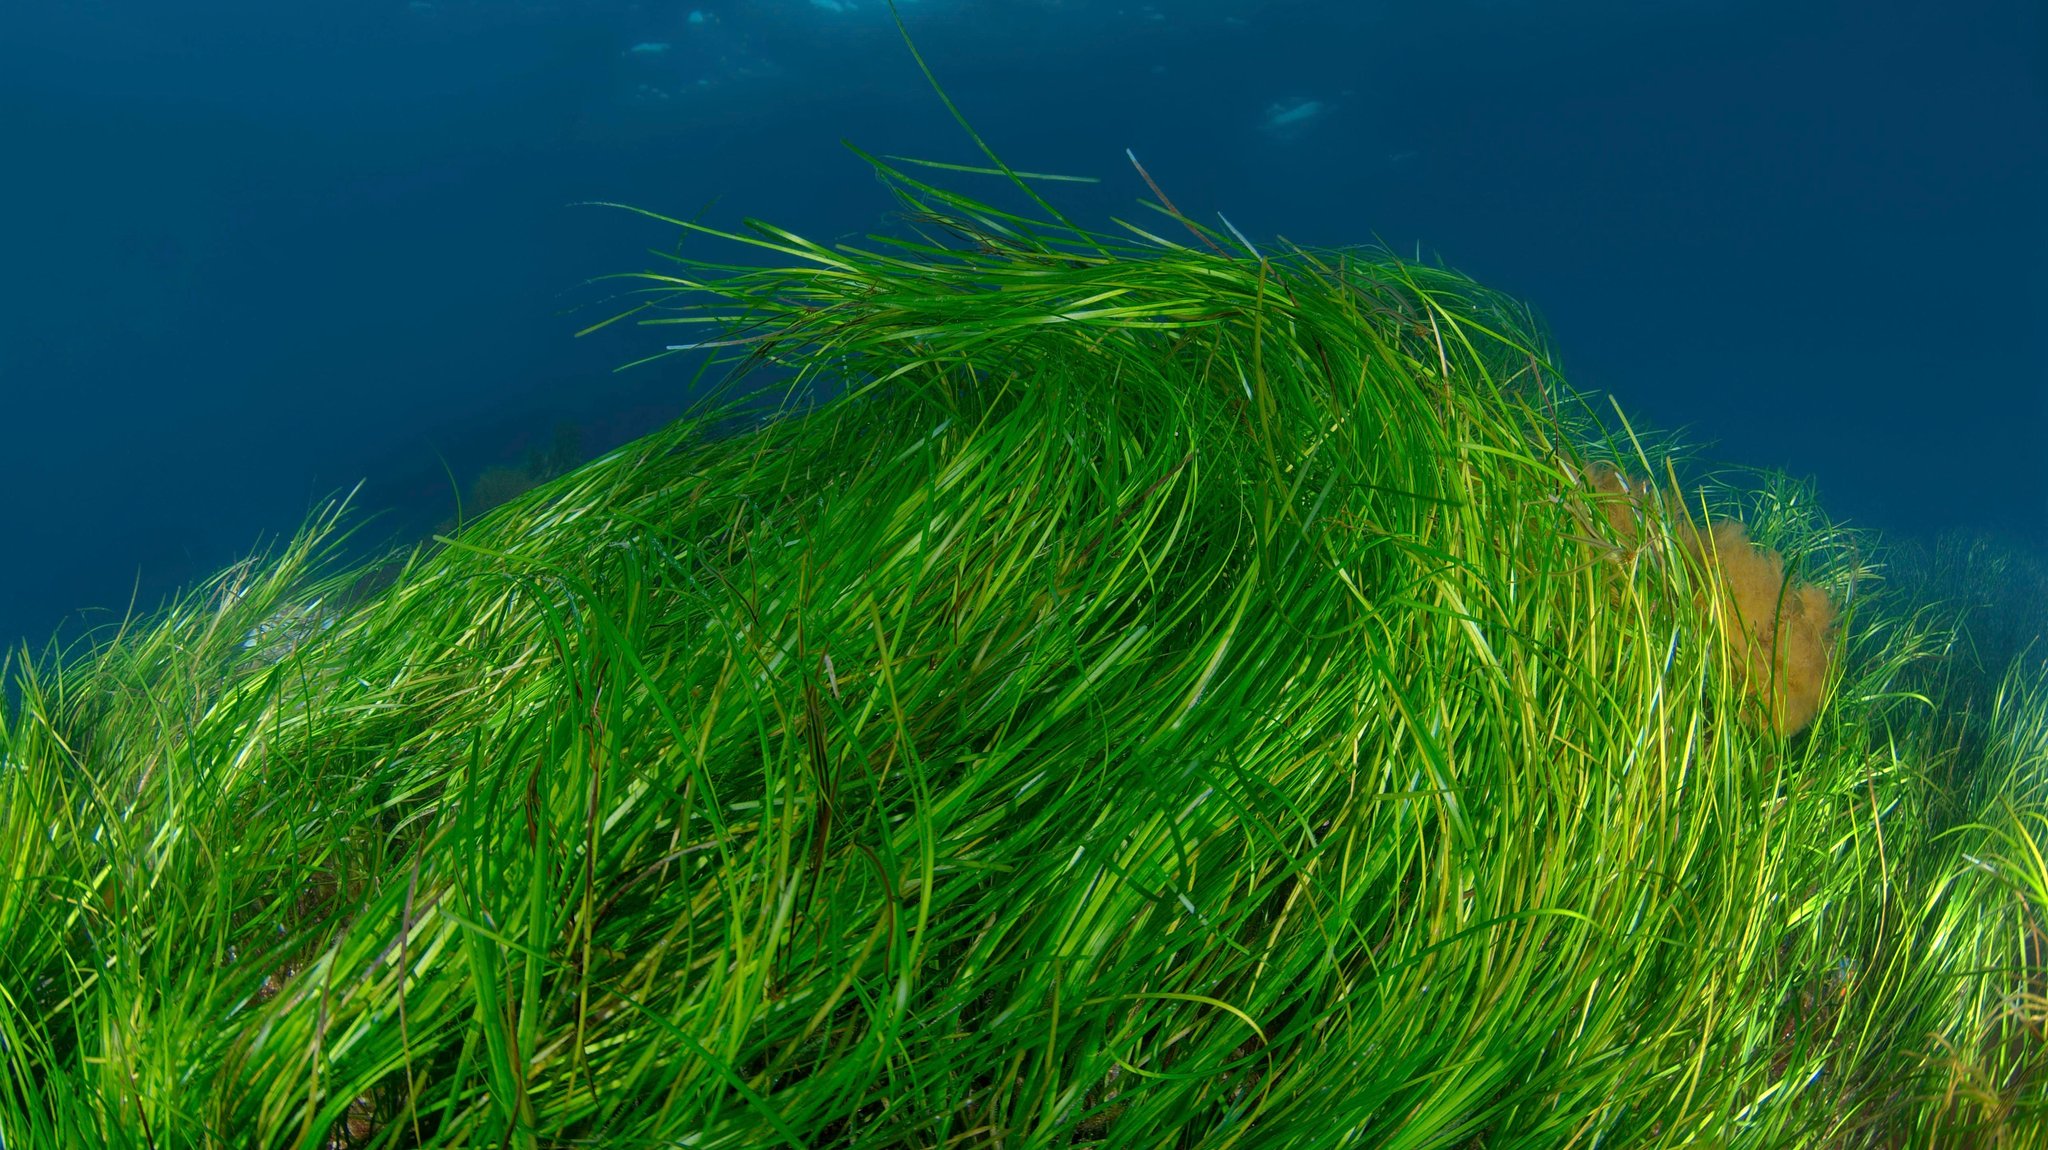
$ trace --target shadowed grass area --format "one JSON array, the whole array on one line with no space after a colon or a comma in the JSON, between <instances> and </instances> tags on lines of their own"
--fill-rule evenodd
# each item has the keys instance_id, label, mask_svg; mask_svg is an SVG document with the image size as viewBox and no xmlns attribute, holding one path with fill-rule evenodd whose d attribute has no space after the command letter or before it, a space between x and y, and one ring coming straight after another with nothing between
<instances>
[{"instance_id":1,"label":"shadowed grass area","mask_svg":"<svg viewBox=\"0 0 2048 1150\"><path fill-rule=\"evenodd\" d=\"M764 421L710 410L533 489L372 580L332 565L341 511L78 658L15 665L23 703L0 730L0 1132L7 1146L1349 1147L2035 1145L2043 1138L2040 954L2048 700L2038 679L2012 678L1964 747L1945 718L1947 622L1882 590L1876 542L1838 528L1789 480L1681 488L1674 467L1564 389L1530 315L1457 274L1372 252L1255 254L1226 236L1120 241L996 209L872 161L903 198L910 239L828 249L763 223L731 236L683 223L690 245L735 240L775 267L685 255L629 284L655 319L829 400ZM1723 584L1704 524L1728 517L1839 610L1817 719L1782 737L1747 649L1759 623ZM1619 517L1593 463L1650 480Z\"/></svg>"}]
</instances>

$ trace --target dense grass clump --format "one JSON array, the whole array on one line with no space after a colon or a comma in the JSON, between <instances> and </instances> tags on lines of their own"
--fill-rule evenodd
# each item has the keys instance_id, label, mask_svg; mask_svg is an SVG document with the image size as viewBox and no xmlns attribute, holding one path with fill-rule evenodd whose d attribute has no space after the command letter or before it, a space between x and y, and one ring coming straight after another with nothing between
<instances>
[{"instance_id":1,"label":"dense grass clump","mask_svg":"<svg viewBox=\"0 0 2048 1150\"><path fill-rule=\"evenodd\" d=\"M701 338L828 400L763 421L707 412L550 481L373 577L328 564L339 513L75 659L19 663L20 706L0 731L0 1139L26 1146L1314 1147L2039 1144L2043 1130L2039 928L2048 698L2038 678L2011 678L1962 741L1947 718L1946 623L1883 590L1877 543L1839 529L1790 481L1682 486L1672 463L1566 391L1529 315L1457 274L1372 252L1259 254L1220 235L1124 243L962 199L885 165L916 239L827 249L763 224L735 237L781 266L731 268L689 255L639 280L649 321L704 324ZM1789 733L1761 595L1729 587L1716 540L1749 546L1824 641L1812 712ZM1632 475L1624 516L1595 476Z\"/></svg>"}]
</instances>

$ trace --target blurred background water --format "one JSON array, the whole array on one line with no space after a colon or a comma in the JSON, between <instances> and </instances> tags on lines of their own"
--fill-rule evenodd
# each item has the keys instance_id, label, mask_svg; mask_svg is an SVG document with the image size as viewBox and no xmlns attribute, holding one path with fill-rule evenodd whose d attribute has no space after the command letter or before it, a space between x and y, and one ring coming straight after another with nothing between
<instances>
[{"instance_id":1,"label":"blurred background water","mask_svg":"<svg viewBox=\"0 0 2048 1150\"><path fill-rule=\"evenodd\" d=\"M922 80L881 0L299 0L7 0L0 17L0 644L77 634L215 571L360 479L381 539L430 530L480 476L600 452L673 418L692 398L683 364L612 370L673 340L665 330L616 327L578 341L591 276L646 267L671 230L578 201L618 200L726 226L756 215L827 242L886 228L890 201L842 139L874 151L969 163L979 158ZM1613 392L1631 414L1710 443L1713 458L1812 475L1833 514L1910 537L1969 530L2039 553L2048 538L2048 21L2038 0L1153 0L906 0L900 12L940 79L990 143L1018 168L1102 177L1054 189L1073 217L1102 227L1150 195L1123 155L1128 146L1188 213L1317 246L1379 241L1438 259L1532 302L1550 323L1572 384Z\"/></svg>"}]
</instances>

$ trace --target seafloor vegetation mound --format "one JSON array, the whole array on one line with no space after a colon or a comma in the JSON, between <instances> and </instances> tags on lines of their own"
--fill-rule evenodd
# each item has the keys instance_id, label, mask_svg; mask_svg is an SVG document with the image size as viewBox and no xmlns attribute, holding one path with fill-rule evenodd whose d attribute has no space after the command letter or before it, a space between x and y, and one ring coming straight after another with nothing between
<instances>
[{"instance_id":1,"label":"seafloor vegetation mound","mask_svg":"<svg viewBox=\"0 0 2048 1150\"><path fill-rule=\"evenodd\" d=\"M821 401L765 420L706 413L551 480L376 575L332 569L337 516L77 657L17 663L18 704L0 734L0 1136L6 1146L1308 1147L2041 1144L2044 692L2017 677L1958 735L1939 618L1883 592L1875 542L1834 527L1796 483L1681 484L1680 465L1567 392L1528 314L1458 275L1373 252L1259 254L1221 235L1122 243L960 198L885 166L915 239L827 249L761 224L743 238L786 266L740 270L691 255L640 281L647 311Z\"/></svg>"}]
</instances>

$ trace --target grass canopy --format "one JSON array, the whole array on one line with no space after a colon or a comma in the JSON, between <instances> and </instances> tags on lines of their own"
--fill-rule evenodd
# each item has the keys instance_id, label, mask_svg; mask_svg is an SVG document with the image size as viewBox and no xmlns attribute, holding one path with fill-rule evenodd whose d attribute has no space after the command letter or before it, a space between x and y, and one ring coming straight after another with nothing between
<instances>
[{"instance_id":1,"label":"grass canopy","mask_svg":"<svg viewBox=\"0 0 2048 1150\"><path fill-rule=\"evenodd\" d=\"M660 270L628 277L633 317L730 356L756 399L709 409L554 479L372 577L331 563L341 511L77 657L18 663L19 706L0 730L0 1145L12 1146L1449 1147L2034 1143L2042 1136L2039 935L2048 697L2015 678L1962 763L1941 707L1941 620L1881 595L1875 544L1832 524L1792 481L1682 487L1669 459L1568 391L1529 312L1458 274L1373 251L1264 253L1181 218L1116 239L944 190L908 163L869 159L902 197L904 230L866 246L823 246L763 222L728 234L691 222ZM1811 721L1785 723L1780 692L1796 671L1812 691ZM1771 654L1827 603L1804 664ZM1743 550L1777 580L1759 600L1732 573ZM757 414L767 380L822 400ZM769 266L693 254L729 240Z\"/></svg>"}]
</instances>

